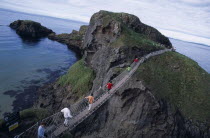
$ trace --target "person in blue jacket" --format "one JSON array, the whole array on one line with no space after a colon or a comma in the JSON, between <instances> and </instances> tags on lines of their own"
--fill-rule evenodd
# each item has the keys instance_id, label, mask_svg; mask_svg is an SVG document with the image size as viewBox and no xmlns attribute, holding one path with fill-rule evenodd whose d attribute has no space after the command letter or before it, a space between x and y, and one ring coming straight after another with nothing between
<instances>
[{"instance_id":1,"label":"person in blue jacket","mask_svg":"<svg viewBox=\"0 0 210 138\"><path fill-rule=\"evenodd\" d=\"M39 127L38 130L38 138L46 138L45 129L46 124L43 122L42 122Z\"/></svg>"}]
</instances>

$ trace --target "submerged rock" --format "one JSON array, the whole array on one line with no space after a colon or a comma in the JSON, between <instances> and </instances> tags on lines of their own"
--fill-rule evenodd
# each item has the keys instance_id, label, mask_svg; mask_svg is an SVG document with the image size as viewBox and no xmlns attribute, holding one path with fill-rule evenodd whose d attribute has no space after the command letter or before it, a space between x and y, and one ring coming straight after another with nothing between
<instances>
[{"instance_id":1,"label":"submerged rock","mask_svg":"<svg viewBox=\"0 0 210 138\"><path fill-rule=\"evenodd\" d=\"M18 20L13 22L9 25L12 29L16 30L16 33L22 37L25 38L38 38L45 37L52 33L55 33L52 30L47 28L43 26L39 23L34 21L26 20Z\"/></svg>"}]
</instances>

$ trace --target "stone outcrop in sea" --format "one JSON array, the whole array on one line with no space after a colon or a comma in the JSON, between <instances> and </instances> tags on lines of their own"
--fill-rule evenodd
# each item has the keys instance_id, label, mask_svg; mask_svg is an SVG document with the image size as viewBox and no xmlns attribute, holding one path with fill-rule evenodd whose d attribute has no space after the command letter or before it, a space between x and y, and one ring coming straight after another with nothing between
<instances>
[{"instance_id":1,"label":"stone outcrop in sea","mask_svg":"<svg viewBox=\"0 0 210 138\"><path fill-rule=\"evenodd\" d=\"M34 21L28 20L18 20L13 22L9 25L12 29L16 30L16 33L22 37L25 38L38 38L45 37L52 33L55 33L52 30L47 28L43 26L39 23Z\"/></svg>"}]
</instances>

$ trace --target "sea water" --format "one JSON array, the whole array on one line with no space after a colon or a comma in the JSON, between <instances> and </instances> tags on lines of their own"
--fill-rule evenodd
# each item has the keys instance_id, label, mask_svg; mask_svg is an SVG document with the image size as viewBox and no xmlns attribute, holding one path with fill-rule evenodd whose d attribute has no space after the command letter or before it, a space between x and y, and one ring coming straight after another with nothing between
<instances>
[{"instance_id":1,"label":"sea water","mask_svg":"<svg viewBox=\"0 0 210 138\"><path fill-rule=\"evenodd\" d=\"M176 49L176 51L182 54L187 56L195 61L205 70L209 73L210 73L210 46L201 44L193 43L188 42L174 39L171 38L170 40L173 45Z\"/></svg>"},{"instance_id":2,"label":"sea water","mask_svg":"<svg viewBox=\"0 0 210 138\"><path fill-rule=\"evenodd\" d=\"M34 41L24 40L19 37L14 30L7 26L12 22L19 19L26 20L31 20L39 22L44 26L51 29L58 34L61 33L70 33L73 29L78 30L80 26L84 24L84 23L43 16L32 15L28 14L11 11L0 9L0 116L4 113L23 109L32 106L33 102L36 98L36 92L38 87L48 82L51 82L67 71L70 66L75 63L77 59L75 53L70 50L64 45L55 41L52 41L47 38L40 39L39 41Z\"/></svg>"}]
</instances>

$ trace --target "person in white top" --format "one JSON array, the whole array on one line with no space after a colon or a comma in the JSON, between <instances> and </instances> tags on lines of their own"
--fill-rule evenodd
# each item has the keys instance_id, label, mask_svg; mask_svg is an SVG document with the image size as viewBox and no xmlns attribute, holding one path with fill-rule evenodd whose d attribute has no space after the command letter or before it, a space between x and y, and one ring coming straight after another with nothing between
<instances>
[{"instance_id":1,"label":"person in white top","mask_svg":"<svg viewBox=\"0 0 210 138\"><path fill-rule=\"evenodd\" d=\"M64 126L68 126L68 121L69 123L70 118L72 118L72 116L70 110L67 108L62 109L61 111L64 115L65 121L64 122Z\"/></svg>"}]
</instances>

